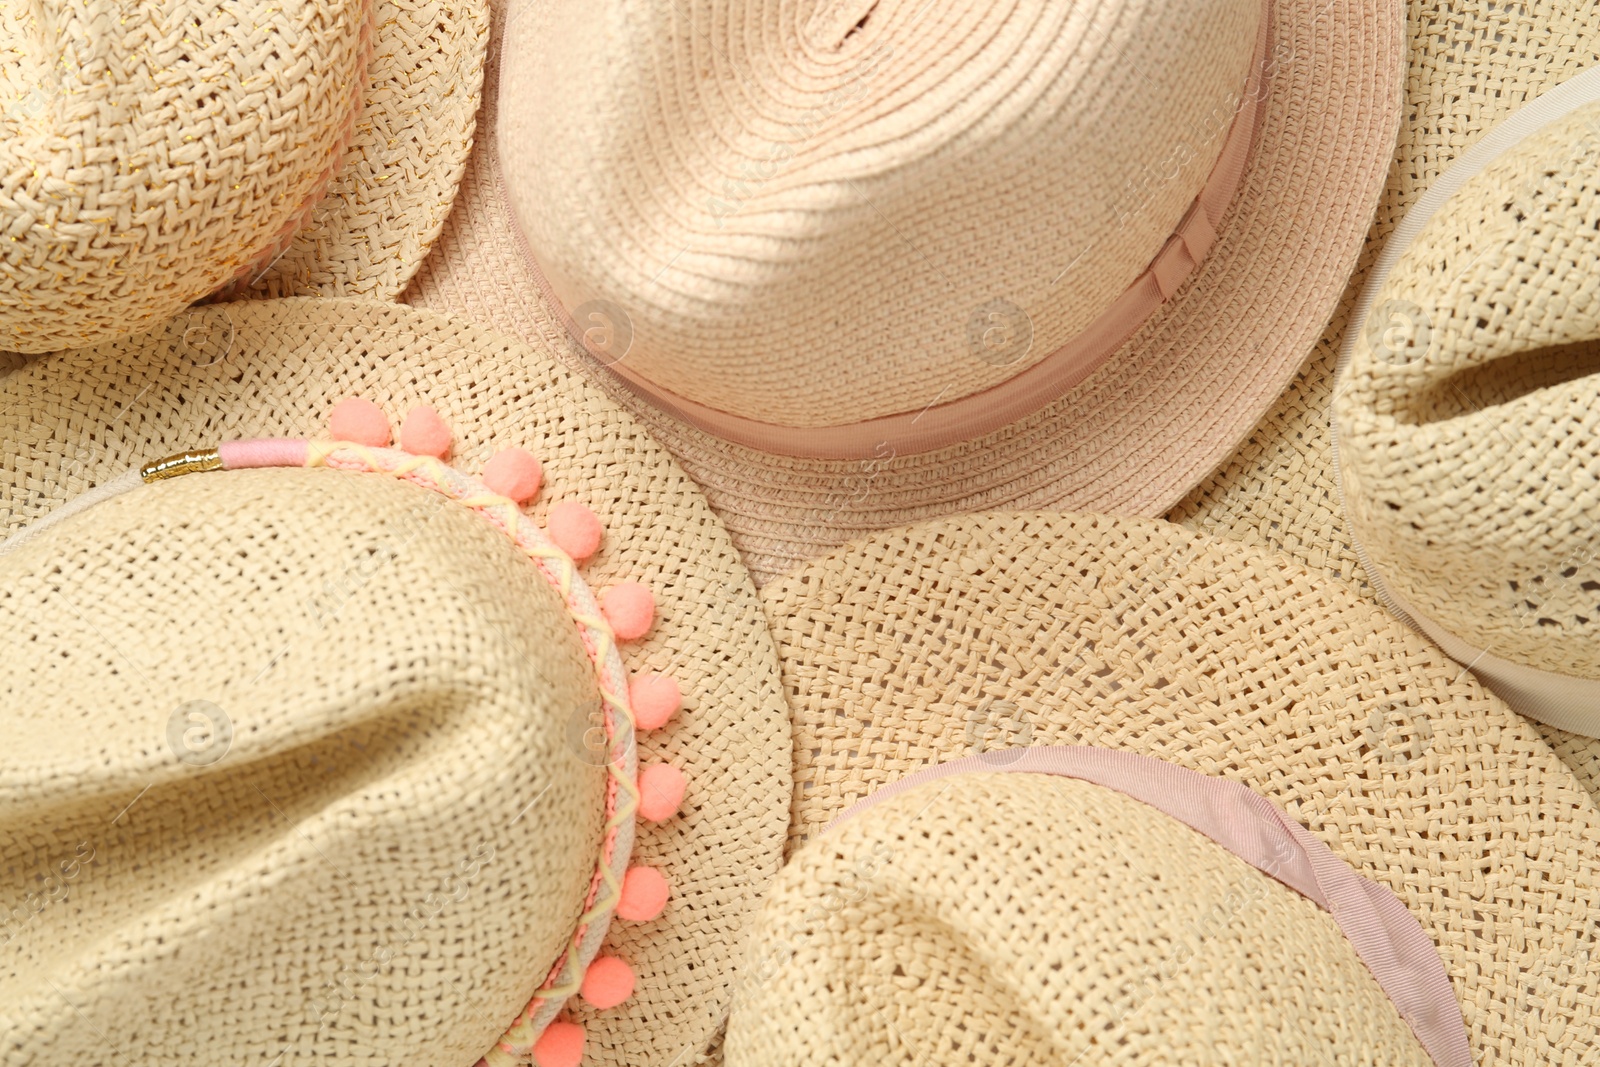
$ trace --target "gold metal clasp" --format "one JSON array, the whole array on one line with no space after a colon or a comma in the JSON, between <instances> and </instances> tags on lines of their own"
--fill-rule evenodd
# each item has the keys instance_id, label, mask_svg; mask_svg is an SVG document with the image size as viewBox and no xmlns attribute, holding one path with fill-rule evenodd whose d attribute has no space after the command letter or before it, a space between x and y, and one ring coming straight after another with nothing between
<instances>
[{"instance_id":1,"label":"gold metal clasp","mask_svg":"<svg viewBox=\"0 0 1600 1067\"><path fill-rule=\"evenodd\" d=\"M144 465L139 471L143 482L149 483L191 473L221 469L222 462L217 449L189 450L171 455Z\"/></svg>"}]
</instances>

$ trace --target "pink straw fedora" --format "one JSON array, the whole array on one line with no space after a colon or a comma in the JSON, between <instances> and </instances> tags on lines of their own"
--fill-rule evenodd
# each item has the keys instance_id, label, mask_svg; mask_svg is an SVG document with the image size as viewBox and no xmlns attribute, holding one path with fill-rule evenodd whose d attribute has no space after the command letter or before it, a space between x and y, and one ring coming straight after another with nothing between
<instances>
[{"instance_id":1,"label":"pink straw fedora","mask_svg":"<svg viewBox=\"0 0 1600 1067\"><path fill-rule=\"evenodd\" d=\"M1371 219L1400 118L1403 11L1385 0L1215 0L1174 7L1121 0L958 5L931 15L913 3L833 4L799 20L774 5L726 2L692 18L676 7L645 11L618 0L600 5L514 3L496 13L480 138L455 212L403 300L462 312L517 335L562 346L646 422L704 489L760 581L869 530L986 506L1046 506L1157 514L1172 506L1234 448L1303 361L1336 303Z\"/></svg>"}]
</instances>

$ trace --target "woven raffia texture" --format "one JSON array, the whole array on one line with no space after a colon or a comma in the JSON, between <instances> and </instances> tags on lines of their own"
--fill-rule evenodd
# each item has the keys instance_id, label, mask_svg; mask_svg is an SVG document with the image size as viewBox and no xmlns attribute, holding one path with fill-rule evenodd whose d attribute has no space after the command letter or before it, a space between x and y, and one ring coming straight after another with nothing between
<instances>
[{"instance_id":1,"label":"woven raffia texture","mask_svg":"<svg viewBox=\"0 0 1600 1067\"><path fill-rule=\"evenodd\" d=\"M1400 258L1378 295L1372 325L1363 331L1332 407L1340 430L1341 466L1351 531L1395 594L1450 632L1498 656L1560 674L1600 678L1600 398L1600 107L1591 104L1552 124L1497 159L1452 197Z\"/></svg>"},{"instance_id":2,"label":"woven raffia texture","mask_svg":"<svg viewBox=\"0 0 1600 1067\"><path fill-rule=\"evenodd\" d=\"M1409 0L1407 11L1410 57L1406 88L1408 121L1401 126L1396 157L1362 261L1328 330L1286 392L1232 458L1168 515L1193 528L1282 551L1316 571L1331 574L1365 591L1365 579L1346 530L1333 478L1329 418L1335 365L1347 322L1371 259L1400 217L1442 171L1502 118L1543 92L1600 61L1600 5L1589 0L1539 0L1513 5L1480 0L1442 5L1423 0ZM1568 759L1596 796L1600 796L1600 745L1542 725L1540 729Z\"/></svg>"},{"instance_id":3,"label":"woven raffia texture","mask_svg":"<svg viewBox=\"0 0 1600 1067\"><path fill-rule=\"evenodd\" d=\"M404 288L439 232L452 203L472 147L490 25L489 0L378 0L375 45L368 71L364 105L339 172L283 255L236 294L354 296L392 299Z\"/></svg>"},{"instance_id":4,"label":"woven raffia texture","mask_svg":"<svg viewBox=\"0 0 1600 1067\"><path fill-rule=\"evenodd\" d=\"M459 312L518 336L555 345L650 428L704 490L759 582L873 530L997 506L1160 514L1229 454L1279 394L1323 328L1366 233L1401 115L1402 11L1386 0L1272 4L1271 49L1275 65L1258 136L1236 203L1219 222L1217 242L1193 276L1124 348L1074 391L1014 425L942 450L910 455L889 442L861 460L799 460L728 444L688 427L618 386L614 375L575 351L560 321L541 297L504 192L519 176L506 167L498 146L514 113L533 110L543 93L517 98L499 90L517 54L506 50L506 70L487 75L480 138L463 182L459 205L404 297L415 305ZM742 47L745 21L691 22L694 11L679 4L674 35L707 35L723 52ZM905 14L927 6L916 0L882 4L865 24L869 38ZM923 285L937 291L964 273L965 263L933 259ZM992 209L964 204L953 187L943 194L979 228L992 224ZM884 335L850 358L884 360L900 340ZM872 284L840 275L840 300ZM506 19L538 19L541 4L516 7ZM916 65L910 49L900 49L887 66ZM906 406L914 409L939 400L937 387ZM508 32L497 28L490 52L504 51ZM775 5L747 4L752 21ZM1053 279L1066 264L1033 266ZM604 241L643 240L636 234L606 234ZM974 12L994 4L958 4ZM626 55L606 60L627 68ZM651 214L651 227L671 221Z\"/></svg>"},{"instance_id":5,"label":"woven raffia texture","mask_svg":"<svg viewBox=\"0 0 1600 1067\"><path fill-rule=\"evenodd\" d=\"M849 804L913 770L976 751L1016 744L1083 744L1127 749L1249 785L1299 821L1362 874L1395 891L1437 943L1463 1009L1478 1064L1582 1063L1600 1042L1600 814L1588 794L1532 728L1433 646L1374 604L1280 556L1150 520L1003 514L962 518L881 534L763 588L795 717L795 795L791 847L813 837Z\"/></svg>"},{"instance_id":6,"label":"woven raffia texture","mask_svg":"<svg viewBox=\"0 0 1600 1067\"><path fill-rule=\"evenodd\" d=\"M335 471L241 471L143 487L92 508L0 560L0 711L7 743L0 757L0 919L0 1018L6 1063L474 1062L533 991L573 928L593 869L601 829L603 770L571 755L568 722L599 700L594 671L564 604L505 537L473 514L421 488Z\"/></svg>"},{"instance_id":7,"label":"woven raffia texture","mask_svg":"<svg viewBox=\"0 0 1600 1067\"><path fill-rule=\"evenodd\" d=\"M804 16L787 4L716 0L687 21L672 5L557 0L508 23L503 89L508 100L540 100L540 106L505 110L500 133L512 207L553 289L569 310L601 297L625 309L633 336L625 366L662 388L723 411L787 426L833 425L923 408L937 395L946 403L1004 381L1075 337L1149 266L1197 195L1221 149L1249 71L1263 9L1260 0L1171 5L1160 0L972 2L930 9L916 3L825 5ZM996 360L978 358L969 334L974 316L999 297L1021 310L1032 344Z\"/></svg>"},{"instance_id":8,"label":"woven raffia texture","mask_svg":"<svg viewBox=\"0 0 1600 1067\"><path fill-rule=\"evenodd\" d=\"M373 0L283 4L270 0L242 0L224 5L164 0L118 5L96 0L48 0L0 18L8 56L0 68L0 220L8 239L0 255L0 349L36 352L85 345L153 326L224 283L265 266L306 219L341 161L359 108L373 32Z\"/></svg>"},{"instance_id":9,"label":"woven raffia texture","mask_svg":"<svg viewBox=\"0 0 1600 1067\"><path fill-rule=\"evenodd\" d=\"M432 404L453 430L452 465L476 473L495 451L517 444L542 459L545 485L529 512L540 523L550 502L576 498L595 510L607 531L601 549L582 569L594 589L636 580L652 588L659 612L649 635L620 649L629 672L664 671L680 682L685 706L665 728L639 738L640 763L671 762L690 782L683 812L667 823L639 826L634 860L662 868L674 891L662 919L613 925L607 949L628 961L639 976L635 994L624 1006L603 1012L577 1008L589 1036L586 1063L657 1067L692 1063L720 1025L732 995L732 956L746 915L777 869L788 818L790 727L774 652L752 585L725 532L689 479L638 425L580 377L534 349L450 318L399 306L340 300L282 300L219 305L183 318L147 338L36 360L0 380L0 439L18 443L18 454L0 470L0 527L9 530L151 457L234 438L325 435L326 415L337 400L356 394L380 403L395 421L414 404Z\"/></svg>"},{"instance_id":10,"label":"woven raffia texture","mask_svg":"<svg viewBox=\"0 0 1600 1067\"><path fill-rule=\"evenodd\" d=\"M1183 824L1121 793L1081 781L1034 774L970 774L920 787L881 803L798 852L780 874L751 931L753 959L730 1018L725 1050L729 1067L762 1065L931 1064L1406 1064L1429 1067L1433 1062L1328 913Z\"/></svg>"}]
</instances>

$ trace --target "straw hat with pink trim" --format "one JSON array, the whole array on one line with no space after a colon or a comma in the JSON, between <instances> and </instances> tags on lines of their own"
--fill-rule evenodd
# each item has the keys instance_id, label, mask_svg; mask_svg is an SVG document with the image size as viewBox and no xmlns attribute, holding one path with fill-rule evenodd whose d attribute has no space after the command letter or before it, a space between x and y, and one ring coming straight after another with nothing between
<instances>
[{"instance_id":1,"label":"straw hat with pink trim","mask_svg":"<svg viewBox=\"0 0 1600 1067\"><path fill-rule=\"evenodd\" d=\"M1362 596L1275 554L1159 521L1080 514L996 512L882 531L762 587L793 716L795 776L789 858L752 929L724 1045L728 1066L859 1063L1370 1063L1543 1065L1587 1062L1600 1040L1600 809L1534 727L1426 639Z\"/></svg>"},{"instance_id":2,"label":"straw hat with pink trim","mask_svg":"<svg viewBox=\"0 0 1600 1067\"><path fill-rule=\"evenodd\" d=\"M1404 70L1403 9L1397 0L1205 0L1177 5L1134 1L829 2L800 11L764 0L723 0L703 10L633 3L517 0L497 10L482 134L450 223L404 299L562 345L647 424L702 486L761 582L868 530L993 506L1043 506L1156 515L1171 506L1233 449L1307 357L1354 264L1393 150Z\"/></svg>"},{"instance_id":3,"label":"straw hat with pink trim","mask_svg":"<svg viewBox=\"0 0 1600 1067\"><path fill-rule=\"evenodd\" d=\"M187 305L216 292L393 296L402 289L443 225L471 148L489 29L488 0L232 0L224 4L194 0L43 0L8 6L0 16L0 208L0 350L35 353L93 344L157 326Z\"/></svg>"},{"instance_id":4,"label":"straw hat with pink trim","mask_svg":"<svg viewBox=\"0 0 1600 1067\"><path fill-rule=\"evenodd\" d=\"M0 379L0 437L14 444L0 478L0 660L8 665L0 690L0 1056L6 1063L401 1063L554 1066L695 1063L726 1017L745 917L779 865L790 800L790 729L775 654L750 581L723 529L671 457L588 383L530 348L434 313L359 301L292 300L220 305L142 337L40 357ZM228 338L222 355L197 361L190 342L198 328Z\"/></svg>"}]
</instances>

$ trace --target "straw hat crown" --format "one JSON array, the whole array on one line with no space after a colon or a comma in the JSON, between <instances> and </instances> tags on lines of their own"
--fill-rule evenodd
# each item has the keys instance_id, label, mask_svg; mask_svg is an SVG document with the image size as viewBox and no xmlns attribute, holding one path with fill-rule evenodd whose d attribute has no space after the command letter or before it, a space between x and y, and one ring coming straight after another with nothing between
<instances>
[{"instance_id":1,"label":"straw hat crown","mask_svg":"<svg viewBox=\"0 0 1600 1067\"><path fill-rule=\"evenodd\" d=\"M506 21L505 99L539 99L540 107L507 108L498 127L512 209L549 287L590 347L631 379L723 413L787 427L831 427L952 402L1008 380L1073 339L1149 269L1190 210L1221 152L1247 86L1264 16L1259 0L1216 0L1176 6L1142 0L1024 0L945 7L909 0L830 2L802 12L785 3L719 0L688 21L660 5L563 1L515 9Z\"/></svg>"},{"instance_id":2,"label":"straw hat crown","mask_svg":"<svg viewBox=\"0 0 1600 1067\"><path fill-rule=\"evenodd\" d=\"M176 479L98 503L0 557L0 657L15 667L0 683L7 739L0 761L0 867L39 874L23 907L6 900L0 1015L15 1062L281 1062L475 1062L522 1008L571 934L590 885L603 818L604 760L576 758L570 722L598 703L596 673L559 595L496 529L446 499L392 479L333 470L251 470Z\"/></svg>"},{"instance_id":3,"label":"straw hat crown","mask_svg":"<svg viewBox=\"0 0 1600 1067\"><path fill-rule=\"evenodd\" d=\"M728 1066L864 1063L910 1066L921 1062L1174 1064L1372 1062L1421 1066L1434 1064L1329 914L1203 836L1141 802L1099 785L1041 774L964 773L883 801L800 850L781 873L752 930L752 955L767 965L751 967L733 1009L726 1048Z\"/></svg>"},{"instance_id":4,"label":"straw hat crown","mask_svg":"<svg viewBox=\"0 0 1600 1067\"><path fill-rule=\"evenodd\" d=\"M1387 589L1427 621L1500 659L1554 674L1600 680L1600 561L1596 560L1594 522L1600 511L1600 347L1600 188L1594 165L1600 142L1600 105L1589 104L1544 127L1470 178L1421 230L1380 289L1334 398L1345 499L1354 535Z\"/></svg>"},{"instance_id":5,"label":"straw hat crown","mask_svg":"<svg viewBox=\"0 0 1600 1067\"><path fill-rule=\"evenodd\" d=\"M235 278L269 266L308 215L341 162L360 106L373 34L374 0L283 3L247 0L221 5L180 0L142 0L132 5L101 0L43 0L0 16L6 58L0 62L0 222L7 239L0 253L0 349L33 352L84 346L152 326Z\"/></svg>"}]
</instances>

